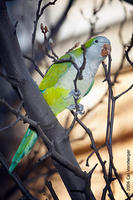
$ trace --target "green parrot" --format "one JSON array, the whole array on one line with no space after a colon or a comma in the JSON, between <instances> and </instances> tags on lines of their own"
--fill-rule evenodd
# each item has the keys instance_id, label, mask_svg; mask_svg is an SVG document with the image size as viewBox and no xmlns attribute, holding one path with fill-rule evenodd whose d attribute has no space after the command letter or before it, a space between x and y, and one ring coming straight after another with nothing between
<instances>
[{"instance_id":1,"label":"green parrot","mask_svg":"<svg viewBox=\"0 0 133 200\"><path fill-rule=\"evenodd\" d=\"M73 94L74 88L73 79L74 81L77 71L71 62L65 62L63 63L56 63L51 65L49 69L46 73L44 77L39 86L40 91L53 112L55 116L56 116L66 108L73 108L74 102ZM77 81L77 86L81 94L80 96L81 98L88 94L92 87L94 82L94 78L99 66L105 58L110 54L111 48L110 41L106 37L102 36L98 36L88 40L84 45L86 49L86 64L84 70L82 71L82 75L83 79ZM12 160L12 162L9 168L9 172L12 173L14 169L24 156L28 154L36 142L38 138L37 133L29 128L28 129L21 142ZM83 60L83 51L81 47L80 47L64 55L59 59L68 59L71 57L76 64L81 67Z\"/></svg>"}]
</instances>

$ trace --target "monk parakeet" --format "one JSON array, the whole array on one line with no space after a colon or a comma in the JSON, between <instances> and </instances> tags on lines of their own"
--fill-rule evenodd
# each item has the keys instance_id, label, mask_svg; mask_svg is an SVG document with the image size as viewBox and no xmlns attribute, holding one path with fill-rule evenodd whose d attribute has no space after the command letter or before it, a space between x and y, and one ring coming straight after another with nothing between
<instances>
[{"instance_id":1,"label":"monk parakeet","mask_svg":"<svg viewBox=\"0 0 133 200\"><path fill-rule=\"evenodd\" d=\"M71 62L64 63L57 63L52 65L46 73L44 77L39 86L40 91L53 112L55 116L66 108L67 108L74 104L73 94L74 86L73 81L77 73L77 71ZM86 64L84 69L82 72L82 80L78 80L77 83L78 88L81 94L81 98L85 96L91 89L93 85L94 81L94 77L97 71L99 66L101 63L111 51L110 41L105 37L101 36L97 36L88 40L84 45L86 49ZM18 148L16 153L13 158L9 170L11 174L16 166L24 156L28 154L37 140L38 137L36 132L28 128L28 129ZM77 64L80 68L83 62L83 51L81 47L80 47L64 55L59 59L68 59L71 57L76 64Z\"/></svg>"}]
</instances>

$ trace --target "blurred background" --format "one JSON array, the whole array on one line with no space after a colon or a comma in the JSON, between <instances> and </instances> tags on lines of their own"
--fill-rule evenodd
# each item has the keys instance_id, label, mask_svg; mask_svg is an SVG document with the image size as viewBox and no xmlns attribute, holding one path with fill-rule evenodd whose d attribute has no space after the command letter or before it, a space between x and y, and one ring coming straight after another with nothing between
<instances>
[{"instance_id":1,"label":"blurred background","mask_svg":"<svg viewBox=\"0 0 133 200\"><path fill-rule=\"evenodd\" d=\"M53 63L46 55L44 44L44 36L41 32L40 25L42 23L48 27L48 35L51 39L54 50L58 56L61 56L76 44L82 44L91 37L95 35L104 35L110 39L112 47L112 66L111 70L114 83L113 90L116 96L133 84L133 71L132 67L126 60L124 54L125 50L129 44L133 33L133 8L132 1L106 0L71 0L65 1L57 0L56 4L47 8L44 13L40 18L38 23L34 47L34 60L44 74L48 66ZM127 190L127 152L130 151L130 191L130 195L133 191L133 102L133 91L131 90L117 100L115 112L113 138L113 149L114 163L122 180L123 184ZM68 194L58 174L52 164L50 159L39 163L38 159L47 151L39 140L30 154L17 166L16 171L32 194L39 199L52 199L45 185L46 180L51 180L54 188L60 200L70 199ZM103 67L101 66L96 76L95 83L91 91L82 101L85 108L85 113L81 118L85 125L91 129L97 146L98 147L104 144L106 135L107 108L108 100L108 91L107 82L103 82L105 77ZM7 4L9 16L16 29L18 38L23 54L31 57L32 53L32 35L34 27L34 22L38 5L38 0L9 0ZM15 117L10 113L7 110L4 106L0 105L0 150L7 159L9 163L27 129L28 125L21 122L10 128L6 129L2 129L15 121ZM83 171L90 171L98 161L95 155L90 158L89 167L86 167L86 160L91 151L89 138L82 128L77 123L71 132L70 137L72 148ZM19 199L21 195L16 186L0 165L0 199L4 200ZM0 77L0 97L4 97L12 105L16 107L19 105L19 102L17 94L6 80ZM98 200L100 200L103 188L105 184L99 163L92 177L92 190ZM65 110L64 112L59 114L58 118L60 122L65 128L70 126L73 118L69 111ZM113 181L112 186L116 200L122 200L126 198L117 181ZM38 85L42 79L40 75L35 70L35 66L29 60L25 59L26 64ZM108 161L107 148L103 148L99 151L102 158ZM133 60L133 51L130 51L129 56ZM42 6L49 1L43 0Z\"/></svg>"}]
</instances>

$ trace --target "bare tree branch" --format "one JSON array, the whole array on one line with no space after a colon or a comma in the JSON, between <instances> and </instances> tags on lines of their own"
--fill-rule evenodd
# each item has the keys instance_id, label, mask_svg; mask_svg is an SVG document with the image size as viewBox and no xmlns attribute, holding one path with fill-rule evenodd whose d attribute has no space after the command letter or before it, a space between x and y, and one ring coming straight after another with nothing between
<instances>
[{"instance_id":1,"label":"bare tree branch","mask_svg":"<svg viewBox=\"0 0 133 200\"><path fill-rule=\"evenodd\" d=\"M59 200L54 190L51 182L50 181L46 181L46 185L48 188L54 200Z\"/></svg>"},{"instance_id":2,"label":"bare tree branch","mask_svg":"<svg viewBox=\"0 0 133 200\"><path fill-rule=\"evenodd\" d=\"M25 58L32 62L34 66L36 71L39 73L42 78L44 78L44 75L39 68L33 59L25 55L23 55L24 57Z\"/></svg>"},{"instance_id":3,"label":"bare tree branch","mask_svg":"<svg viewBox=\"0 0 133 200\"><path fill-rule=\"evenodd\" d=\"M133 68L133 61L130 60L132 59L130 59L128 54L129 54L130 51L133 47L133 33L131 39L129 46L128 44L128 47L126 51L125 49L125 55L127 60L131 65Z\"/></svg>"},{"instance_id":4,"label":"bare tree branch","mask_svg":"<svg viewBox=\"0 0 133 200\"><path fill-rule=\"evenodd\" d=\"M11 174L10 175L8 170L9 168L8 164L6 160L0 151L0 162L4 168L8 173L17 185L20 190L24 196L26 200L38 200L32 196L23 184L19 177L14 173Z\"/></svg>"},{"instance_id":5,"label":"bare tree branch","mask_svg":"<svg viewBox=\"0 0 133 200\"><path fill-rule=\"evenodd\" d=\"M51 5L55 5L55 4L57 0L53 0L53 1L46 4L42 7L41 7L43 0L39 0L38 5L38 7L36 13L36 18L34 22L34 30L32 36L32 58L34 58L34 46L36 34L38 22L43 13L45 9Z\"/></svg>"}]
</instances>

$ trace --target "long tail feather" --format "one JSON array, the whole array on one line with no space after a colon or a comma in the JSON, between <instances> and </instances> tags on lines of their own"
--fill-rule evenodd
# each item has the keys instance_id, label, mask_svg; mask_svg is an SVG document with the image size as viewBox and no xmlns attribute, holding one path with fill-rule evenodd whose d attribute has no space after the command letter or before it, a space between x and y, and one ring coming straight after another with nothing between
<instances>
[{"instance_id":1,"label":"long tail feather","mask_svg":"<svg viewBox=\"0 0 133 200\"><path fill-rule=\"evenodd\" d=\"M17 150L17 151L14 156L12 160L12 162L9 168L9 172L12 173L15 168L22 158L29 153L32 148L36 142L38 137L35 131L34 131L30 129L28 129L23 138Z\"/></svg>"}]
</instances>

